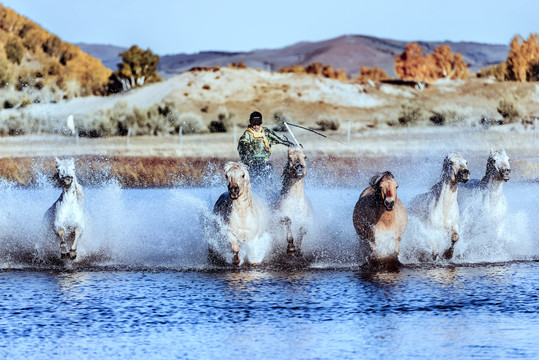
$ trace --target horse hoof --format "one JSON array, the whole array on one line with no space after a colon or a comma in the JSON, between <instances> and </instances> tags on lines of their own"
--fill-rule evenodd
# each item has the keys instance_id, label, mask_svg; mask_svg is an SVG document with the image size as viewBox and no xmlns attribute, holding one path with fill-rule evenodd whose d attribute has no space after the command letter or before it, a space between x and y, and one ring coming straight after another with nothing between
<instances>
[{"instance_id":1,"label":"horse hoof","mask_svg":"<svg viewBox=\"0 0 539 360\"><path fill-rule=\"evenodd\" d=\"M76 252L77 251L71 250L69 254L70 259L73 260L75 259L77 255Z\"/></svg>"},{"instance_id":2,"label":"horse hoof","mask_svg":"<svg viewBox=\"0 0 539 360\"><path fill-rule=\"evenodd\" d=\"M234 260L233 258L234 265L238 265L240 264L240 260L238 254L236 254L238 253L234 254Z\"/></svg>"},{"instance_id":3,"label":"horse hoof","mask_svg":"<svg viewBox=\"0 0 539 360\"><path fill-rule=\"evenodd\" d=\"M61 259L65 259L69 257L70 255L69 253L65 252L66 253L61 253Z\"/></svg>"},{"instance_id":4,"label":"horse hoof","mask_svg":"<svg viewBox=\"0 0 539 360\"><path fill-rule=\"evenodd\" d=\"M292 245L287 248L287 254L290 256L296 256L297 252L296 253L296 248Z\"/></svg>"}]
</instances>

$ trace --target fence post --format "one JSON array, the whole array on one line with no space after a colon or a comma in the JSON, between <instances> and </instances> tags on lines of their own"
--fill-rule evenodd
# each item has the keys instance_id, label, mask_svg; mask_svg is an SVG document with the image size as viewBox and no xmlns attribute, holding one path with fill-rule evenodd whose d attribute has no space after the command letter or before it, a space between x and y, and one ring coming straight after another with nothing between
<instances>
[{"instance_id":1,"label":"fence post","mask_svg":"<svg viewBox=\"0 0 539 360\"><path fill-rule=\"evenodd\" d=\"M351 121L349 118L348 122L347 135L347 142L350 146L351 140Z\"/></svg>"}]
</instances>

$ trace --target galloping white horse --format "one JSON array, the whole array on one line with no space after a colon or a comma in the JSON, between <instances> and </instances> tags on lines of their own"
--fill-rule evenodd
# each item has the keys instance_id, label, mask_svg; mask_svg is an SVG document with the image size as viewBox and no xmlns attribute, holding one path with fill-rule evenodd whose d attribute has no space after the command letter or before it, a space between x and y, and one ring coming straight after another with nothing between
<instances>
[{"instance_id":1,"label":"galloping white horse","mask_svg":"<svg viewBox=\"0 0 539 360\"><path fill-rule=\"evenodd\" d=\"M474 217L474 221L469 221L473 233L482 232L481 227L486 226L498 236L502 234L505 222L505 218L507 211L507 200L503 192L503 183L509 181L511 171L510 160L504 149L497 151L491 149L489 155L487 162L485 176L480 180L472 180L460 189L458 198L461 210L461 216Z\"/></svg>"},{"instance_id":2,"label":"galloping white horse","mask_svg":"<svg viewBox=\"0 0 539 360\"><path fill-rule=\"evenodd\" d=\"M446 156L443 163L443 169L439 181L433 186L429 192L416 196L409 205L408 211L434 230L440 230L447 235L447 242L444 238L443 250L433 246L433 260L441 256L446 259L452 259L455 244L459 239L459 209L457 199L458 187L458 183L466 183L469 179L469 171L467 167L467 161L459 154L451 153Z\"/></svg>"},{"instance_id":3,"label":"galloping white horse","mask_svg":"<svg viewBox=\"0 0 539 360\"><path fill-rule=\"evenodd\" d=\"M370 250L368 260L371 265L398 265L399 246L402 235L406 229L408 218L406 208L402 202L397 196L397 191L398 185L394 177L391 172L387 171L373 176L368 184L371 185L362 192L355 206L353 214L353 223L362 245Z\"/></svg>"},{"instance_id":4,"label":"galloping white horse","mask_svg":"<svg viewBox=\"0 0 539 360\"><path fill-rule=\"evenodd\" d=\"M62 193L58 199L46 212L44 216L44 221L49 230L49 233L53 232L60 241L60 254L62 259L66 258L75 259L77 255L77 248L78 242L84 230L85 225L84 210L84 196L82 187L77 181L75 173L75 166L73 158L64 160L56 159L57 165L55 176L57 183L62 189Z\"/></svg>"},{"instance_id":5,"label":"galloping white horse","mask_svg":"<svg viewBox=\"0 0 539 360\"><path fill-rule=\"evenodd\" d=\"M251 191L250 178L247 168L240 162L228 162L224 168L228 191L222 194L214 205L213 212L220 218L216 225L227 241L233 254L232 263L239 265L246 261L252 264L258 264L263 261L266 254L270 249L272 239L266 234L268 217L268 211L261 201L254 197ZM210 251L213 255L226 261L228 260L222 249L212 248L210 243Z\"/></svg>"},{"instance_id":6,"label":"galloping white horse","mask_svg":"<svg viewBox=\"0 0 539 360\"><path fill-rule=\"evenodd\" d=\"M282 178L282 189L278 200L276 206L281 222L286 228L288 246L287 247L287 254L294 256L300 256L303 237L307 232L313 212L312 206L305 193L303 180L306 174L305 156L301 147L288 147L288 159L283 171Z\"/></svg>"}]
</instances>

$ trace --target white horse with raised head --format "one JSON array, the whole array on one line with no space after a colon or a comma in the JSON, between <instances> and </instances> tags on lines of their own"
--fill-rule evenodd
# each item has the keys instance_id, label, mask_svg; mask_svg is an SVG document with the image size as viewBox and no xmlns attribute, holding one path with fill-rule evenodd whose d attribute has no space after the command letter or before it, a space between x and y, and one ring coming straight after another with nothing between
<instances>
[{"instance_id":1,"label":"white horse with raised head","mask_svg":"<svg viewBox=\"0 0 539 360\"><path fill-rule=\"evenodd\" d=\"M75 166L73 158L64 160L56 159L57 167L54 177L58 185L62 188L62 192L60 196L56 201L46 212L44 216L44 222L50 233L54 234L60 242L60 255L62 259L69 258L73 260L77 255L77 250L78 242L85 228L84 203L83 187L78 183L75 173Z\"/></svg>"},{"instance_id":2,"label":"white horse with raised head","mask_svg":"<svg viewBox=\"0 0 539 360\"><path fill-rule=\"evenodd\" d=\"M282 188L276 206L280 222L285 226L287 238L287 253L292 256L300 256L303 239L311 223L313 214L312 206L305 193L304 184L304 178L306 174L306 165L305 161L306 157L301 147L296 146L288 148L287 162L283 170L282 179Z\"/></svg>"},{"instance_id":3,"label":"white horse with raised head","mask_svg":"<svg viewBox=\"0 0 539 360\"><path fill-rule=\"evenodd\" d=\"M227 162L224 168L228 191L222 194L214 205L213 211L217 216L216 226L228 245L228 249L224 249L217 244L210 243L210 255L229 263L240 265L245 262L251 264L261 264L271 247L271 239L267 233L268 211L265 205L252 194L249 174L245 165L239 162ZM232 256L229 256L231 250Z\"/></svg>"},{"instance_id":4,"label":"white horse with raised head","mask_svg":"<svg viewBox=\"0 0 539 360\"><path fill-rule=\"evenodd\" d=\"M510 160L504 149L497 151L491 149L489 155L487 162L485 175L481 180L475 179L461 187L459 191L459 202L461 210L461 215L471 219L468 222L471 233L475 234L479 232L483 232L482 227L486 227L490 231L494 230L495 236L500 236L503 232L507 210L507 200L503 190L503 184L509 180L511 171Z\"/></svg>"},{"instance_id":5,"label":"white horse with raised head","mask_svg":"<svg viewBox=\"0 0 539 360\"><path fill-rule=\"evenodd\" d=\"M421 221L429 228L435 231L441 231L444 235L443 244L432 244L432 254L434 260L440 257L440 256L447 260L452 258L455 244L459 239L459 219L458 192L458 183L466 183L469 179L469 171L467 166L467 162L460 154L450 153L444 159L442 172L439 181L426 193L417 196L413 199L408 207L409 213L417 218Z\"/></svg>"},{"instance_id":6,"label":"white horse with raised head","mask_svg":"<svg viewBox=\"0 0 539 360\"><path fill-rule=\"evenodd\" d=\"M368 262L372 265L397 266L399 263L398 257L401 238L406 228L408 220L407 210L402 202L397 196L397 192L398 184L391 172L387 171L378 174L372 177L369 183L370 186L362 192L355 206L353 214L353 223L360 240L363 248L368 248Z\"/></svg>"}]
</instances>

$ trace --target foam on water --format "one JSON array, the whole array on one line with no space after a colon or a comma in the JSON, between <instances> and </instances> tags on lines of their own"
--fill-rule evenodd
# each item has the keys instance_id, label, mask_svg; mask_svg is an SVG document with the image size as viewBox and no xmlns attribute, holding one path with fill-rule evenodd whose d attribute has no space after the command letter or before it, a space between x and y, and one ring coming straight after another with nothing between
<instances>
[{"instance_id":1,"label":"foam on water","mask_svg":"<svg viewBox=\"0 0 539 360\"><path fill-rule=\"evenodd\" d=\"M79 243L78 256L72 267L168 268L175 269L206 269L211 267L208 261L208 242L214 241L212 208L215 201L225 189L224 185L194 188L154 189L123 189L112 182L96 188L85 188L85 206L88 218L87 227ZM47 256L54 252L57 245L44 238L41 229L43 215L59 196L60 190L46 183L32 189L18 188L5 183L0 186L2 202L0 213L0 268L54 267ZM466 224L461 224L461 237L455 248L453 263L466 264L539 259L539 231L535 204L539 188L539 184L510 182L504 185L509 207L503 234L494 236L487 231L472 237L466 230ZM313 226L307 233L303 242L303 252L314 260L310 266L314 268L347 268L362 265L366 257L361 253L352 221L353 208L362 189L309 185L306 190L315 211ZM411 216L401 243L400 261L406 264L432 263L432 247L448 239L426 228ZM401 181L398 193L405 205L416 195L426 189ZM271 234L273 251L286 251L286 237L283 229L277 228ZM262 249L250 249L255 252Z\"/></svg>"}]
</instances>

